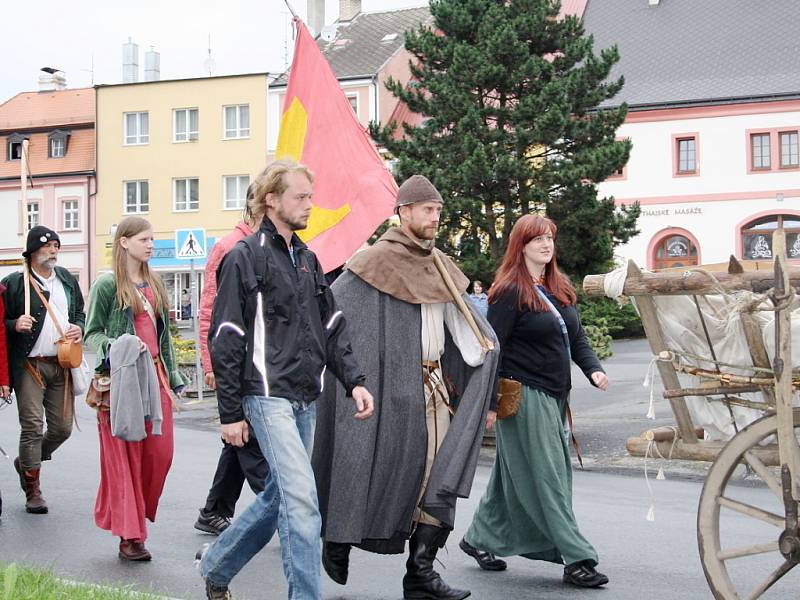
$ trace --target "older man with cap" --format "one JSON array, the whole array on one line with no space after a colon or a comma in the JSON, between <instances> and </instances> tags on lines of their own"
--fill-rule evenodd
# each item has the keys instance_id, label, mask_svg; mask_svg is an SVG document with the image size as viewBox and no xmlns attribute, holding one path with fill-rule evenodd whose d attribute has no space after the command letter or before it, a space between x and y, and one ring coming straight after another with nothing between
<instances>
[{"instance_id":1,"label":"older man with cap","mask_svg":"<svg viewBox=\"0 0 800 600\"><path fill-rule=\"evenodd\" d=\"M61 242L56 232L43 226L36 226L29 231L26 244L24 271L11 274L4 279L5 323L7 331L11 385L16 394L21 431L18 456L14 461L26 499L26 512L37 514L48 513L48 506L40 491L40 462L52 459L52 454L71 435L74 406L74 396L69 388L69 371L58 364L58 341L63 333L66 338L76 342L82 339L85 321L84 302L77 280L69 271L56 265ZM50 306L48 310L41 298Z\"/></svg>"},{"instance_id":2,"label":"older man with cap","mask_svg":"<svg viewBox=\"0 0 800 600\"><path fill-rule=\"evenodd\" d=\"M319 403L313 459L323 523L323 567L336 583L346 584L351 546L377 553L402 554L409 538L409 552L403 584L404 599L460 599L470 596L470 591L451 588L432 567L437 554L454 525L456 498L469 495L492 391L497 361L494 333L486 320L464 299L468 280L453 262L433 246L444 200L427 178L416 175L399 188L396 205L401 227L388 230L372 247L356 254L331 289L350 326L354 351L367 372L367 385L375 394L375 417L369 421L351 423L344 389L329 377L323 389L328 401Z\"/></svg>"}]
</instances>

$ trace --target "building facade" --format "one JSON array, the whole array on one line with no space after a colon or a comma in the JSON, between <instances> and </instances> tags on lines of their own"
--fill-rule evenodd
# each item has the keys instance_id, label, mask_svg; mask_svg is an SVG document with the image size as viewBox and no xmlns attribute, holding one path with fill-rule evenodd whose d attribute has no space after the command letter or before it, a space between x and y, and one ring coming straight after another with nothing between
<instances>
[{"instance_id":1,"label":"building facade","mask_svg":"<svg viewBox=\"0 0 800 600\"><path fill-rule=\"evenodd\" d=\"M20 93L0 106L0 205L3 217L0 221L0 278L20 269L28 230L35 225L46 226L58 232L61 242L59 264L73 273L78 279L84 294L88 293L92 263L95 175L95 96L93 88L65 89L65 82L54 73L40 78L41 91Z\"/></svg>"},{"instance_id":2,"label":"building facade","mask_svg":"<svg viewBox=\"0 0 800 600\"><path fill-rule=\"evenodd\" d=\"M242 217L248 185L265 166L267 131L266 115L268 86L266 73L97 86L97 145L98 149L97 214L94 231L97 240L95 256L98 273L111 268L110 248L115 225L127 215L140 215L152 223L156 240L151 265L160 273L172 296L177 318L186 317L180 313L182 291L189 288L190 262L176 256L176 230L194 228L205 229L207 243L206 254L216 239L228 233ZM196 259L193 267L202 270L206 259Z\"/></svg>"},{"instance_id":3,"label":"building facade","mask_svg":"<svg viewBox=\"0 0 800 600\"><path fill-rule=\"evenodd\" d=\"M601 194L614 196L618 205L639 202L642 210L638 223L640 234L617 250L620 259L634 259L640 266L655 269L727 262L730 255L747 260L773 260L771 233L781 224L787 233L788 259L800 262L800 169L798 139L800 132L800 85L794 75L799 44L796 33L798 8L790 3L771 2L754 3L743 0L705 0L701 2L672 2L661 0L588 0L582 13L585 29L594 36L596 50L617 44L621 57L611 76L625 76L625 86L613 103L627 102L629 115L617 135L631 140L634 146L627 166L599 186Z\"/></svg>"}]
</instances>

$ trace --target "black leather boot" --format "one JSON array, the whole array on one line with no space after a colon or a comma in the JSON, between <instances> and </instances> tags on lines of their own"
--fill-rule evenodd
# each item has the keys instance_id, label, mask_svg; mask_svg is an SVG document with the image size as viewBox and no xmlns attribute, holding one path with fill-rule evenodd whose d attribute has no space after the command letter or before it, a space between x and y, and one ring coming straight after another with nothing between
<instances>
[{"instance_id":1,"label":"black leather boot","mask_svg":"<svg viewBox=\"0 0 800 600\"><path fill-rule=\"evenodd\" d=\"M442 547L448 536L449 531L439 527L420 523L409 541L409 557L406 564L407 572L403 579L403 586L404 598L408 600L463 600L471 595L470 590L461 590L452 588L444 582L438 573L432 568L438 549Z\"/></svg>"},{"instance_id":2,"label":"black leather boot","mask_svg":"<svg viewBox=\"0 0 800 600\"><path fill-rule=\"evenodd\" d=\"M349 567L349 557L351 548L351 544L323 541L322 556L322 564L326 573L335 582L341 585L345 585L348 579Z\"/></svg>"}]
</instances>

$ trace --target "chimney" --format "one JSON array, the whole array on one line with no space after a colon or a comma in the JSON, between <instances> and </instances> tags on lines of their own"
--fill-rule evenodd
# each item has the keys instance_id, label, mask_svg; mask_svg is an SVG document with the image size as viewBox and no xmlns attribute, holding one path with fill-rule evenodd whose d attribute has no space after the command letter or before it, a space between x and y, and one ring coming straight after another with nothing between
<instances>
[{"instance_id":1,"label":"chimney","mask_svg":"<svg viewBox=\"0 0 800 600\"><path fill-rule=\"evenodd\" d=\"M123 83L133 83L138 82L138 45L132 42L130 36L127 43L123 44Z\"/></svg>"},{"instance_id":2,"label":"chimney","mask_svg":"<svg viewBox=\"0 0 800 600\"><path fill-rule=\"evenodd\" d=\"M352 21L361 11L361 0L339 0L339 21Z\"/></svg>"},{"instance_id":3,"label":"chimney","mask_svg":"<svg viewBox=\"0 0 800 600\"><path fill-rule=\"evenodd\" d=\"M307 5L307 12L308 16L307 23L313 35L316 35L320 33L325 25L325 0L308 0Z\"/></svg>"},{"instance_id":4,"label":"chimney","mask_svg":"<svg viewBox=\"0 0 800 600\"><path fill-rule=\"evenodd\" d=\"M145 53L145 60L144 81L156 81L160 80L160 53L155 51L153 47L151 46L149 51Z\"/></svg>"},{"instance_id":5,"label":"chimney","mask_svg":"<svg viewBox=\"0 0 800 600\"><path fill-rule=\"evenodd\" d=\"M66 89L66 79L62 71L49 67L45 67L40 69L43 73L39 78L38 82L39 86L39 91L57 91Z\"/></svg>"}]
</instances>

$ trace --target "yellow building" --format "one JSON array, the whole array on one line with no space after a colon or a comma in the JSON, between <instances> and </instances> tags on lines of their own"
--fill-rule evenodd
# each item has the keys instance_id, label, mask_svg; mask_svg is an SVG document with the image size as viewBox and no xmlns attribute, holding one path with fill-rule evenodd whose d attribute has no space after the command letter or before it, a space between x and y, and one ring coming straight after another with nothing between
<instances>
[{"instance_id":1,"label":"yellow building","mask_svg":"<svg viewBox=\"0 0 800 600\"><path fill-rule=\"evenodd\" d=\"M150 264L160 272L173 297L173 304L179 312L181 290L189 288L189 261L176 258L175 229L202 228L206 230L207 251L219 237L228 233L241 218L248 184L265 165L267 132L266 111L268 88L267 73L243 75L143 82L96 86L97 177L96 216L94 224L97 272L110 270L110 246L115 225L127 215L140 215L152 223L157 244ZM206 260L194 260L194 268L202 270Z\"/></svg>"}]
</instances>

